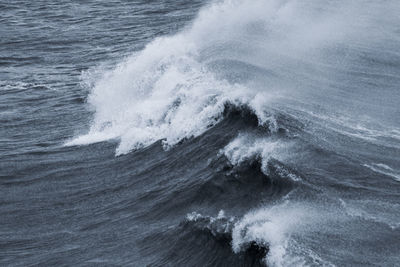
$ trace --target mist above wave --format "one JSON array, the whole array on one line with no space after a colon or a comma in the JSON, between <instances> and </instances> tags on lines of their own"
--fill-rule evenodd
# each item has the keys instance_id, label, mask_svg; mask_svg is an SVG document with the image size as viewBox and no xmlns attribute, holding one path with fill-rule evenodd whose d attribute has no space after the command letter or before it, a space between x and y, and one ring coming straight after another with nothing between
<instances>
[{"instance_id":1,"label":"mist above wave","mask_svg":"<svg viewBox=\"0 0 400 267\"><path fill-rule=\"evenodd\" d=\"M347 74L350 72L397 76L392 69L381 70L375 67L363 65L363 59L389 61L387 55L380 55L378 49L384 49L386 54L394 53L394 46L399 40L391 37L394 30L392 23L385 27L385 32L379 27L385 20L391 22L399 5L389 0L384 6L370 1L357 1L350 3L343 1L332 1L325 3L318 1L293 1L271 0L241 1L228 0L215 2L203 8L191 25L175 35L157 38L140 51L125 59L112 70L104 71L100 77L89 77L88 83L93 85L87 101L95 110L93 122L88 132L69 141L66 145L79 145L119 138L120 142L116 152L122 154L162 139L165 149L183 139L197 136L220 121L226 103L249 106L259 118L261 124L270 119L270 114L265 112L272 103L284 103L287 98L307 104L324 105L326 109L333 108L351 109L356 116L366 110L376 110L375 98L377 94L369 84L369 80ZM378 86L390 88L393 83L382 78ZM389 100L384 116L396 111ZM360 88L364 85L365 98L359 102ZM382 93L381 101L385 100L387 95ZM349 100L358 102L352 105Z\"/></svg>"}]
</instances>

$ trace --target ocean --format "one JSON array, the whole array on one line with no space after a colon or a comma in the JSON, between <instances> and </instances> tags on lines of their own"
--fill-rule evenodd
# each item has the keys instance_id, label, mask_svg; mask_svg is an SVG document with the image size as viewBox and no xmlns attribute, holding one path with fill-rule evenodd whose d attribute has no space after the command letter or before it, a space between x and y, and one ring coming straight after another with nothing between
<instances>
[{"instance_id":1,"label":"ocean","mask_svg":"<svg viewBox=\"0 0 400 267\"><path fill-rule=\"evenodd\" d=\"M124 1L75 0L55 1L0 0L0 266L400 266L400 2L396 0L373 1L369 0L202 0Z\"/></svg>"}]
</instances>

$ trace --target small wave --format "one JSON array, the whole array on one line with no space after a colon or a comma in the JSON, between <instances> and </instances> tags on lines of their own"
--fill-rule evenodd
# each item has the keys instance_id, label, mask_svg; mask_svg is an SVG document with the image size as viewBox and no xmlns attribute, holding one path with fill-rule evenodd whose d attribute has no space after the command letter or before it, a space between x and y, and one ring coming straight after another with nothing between
<instances>
[{"instance_id":1,"label":"small wave","mask_svg":"<svg viewBox=\"0 0 400 267\"><path fill-rule=\"evenodd\" d=\"M209 232L215 239L223 242L228 244L232 244L232 232L236 221L237 223L237 218L233 217L226 217L224 212L222 209L217 216L218 217L204 216L196 212L193 212L187 215L186 218L188 222L193 224L194 227L203 231ZM242 251L236 253L239 254L243 254L248 257L253 258L251 266L259 265L263 265L264 259L269 251L269 247L264 245L259 244L254 241L250 241L250 242L242 246Z\"/></svg>"},{"instance_id":2,"label":"small wave","mask_svg":"<svg viewBox=\"0 0 400 267\"><path fill-rule=\"evenodd\" d=\"M321 216L317 211L300 203L294 204L287 202L282 203L271 207L265 207L248 213L241 218L233 217L227 217L222 209L216 217L206 216L196 212L189 213L186 217L186 222L192 224L194 228L210 233L217 240L231 244L232 249L235 254L240 254L245 253L260 260L264 264L271 266L308 266L312 265L325 266L335 266L327 261L322 259L316 252L298 243L292 235L306 231L316 220L319 221Z\"/></svg>"},{"instance_id":3,"label":"small wave","mask_svg":"<svg viewBox=\"0 0 400 267\"><path fill-rule=\"evenodd\" d=\"M305 231L307 227L313 224L316 218L320 217L317 212L308 206L297 203L293 204L287 201L287 202L270 207L266 207L246 214L242 219L235 223L232 234L232 248L237 253L241 251L247 243L255 242L261 246L269 247L269 251L265 259L266 263L271 266L306 266L312 264L316 264L326 266L332 266L332 264L322 260L316 253L297 244L291 235Z\"/></svg>"},{"instance_id":4,"label":"small wave","mask_svg":"<svg viewBox=\"0 0 400 267\"><path fill-rule=\"evenodd\" d=\"M308 110L303 110L314 124L321 124L330 131L361 140L389 147L399 148L398 143L400 139L399 131L396 127L390 126L374 121L373 118L365 116L354 118L350 116L333 112L328 113L320 111L319 112L315 112Z\"/></svg>"},{"instance_id":5,"label":"small wave","mask_svg":"<svg viewBox=\"0 0 400 267\"><path fill-rule=\"evenodd\" d=\"M239 165L247 161L258 160L261 164L261 170L266 175L270 175L271 165L271 160L277 160L282 161L289 155L289 151L292 144L290 143L286 143L281 139L275 139L271 137L262 137L251 134L242 133L232 141L223 149L219 153L224 155L232 165ZM299 176L290 171L281 164L273 164L274 172L278 174L282 178L286 178L292 181L297 182L301 180Z\"/></svg>"},{"instance_id":6,"label":"small wave","mask_svg":"<svg viewBox=\"0 0 400 267\"><path fill-rule=\"evenodd\" d=\"M396 181L400 181L400 172L396 170L395 170L389 166L381 163L373 163L371 164L363 164L363 166L368 168L375 172L394 178Z\"/></svg>"},{"instance_id":7,"label":"small wave","mask_svg":"<svg viewBox=\"0 0 400 267\"><path fill-rule=\"evenodd\" d=\"M400 228L400 222L398 222L400 204L387 203L376 200L347 200L339 199L341 204L344 208L347 214L353 217L358 217L362 219L384 224L388 226L393 230Z\"/></svg>"},{"instance_id":8,"label":"small wave","mask_svg":"<svg viewBox=\"0 0 400 267\"><path fill-rule=\"evenodd\" d=\"M2 94L7 93L11 93L13 94L17 92L21 92L27 90L51 90L53 89L44 84L35 83L31 83L19 81L14 82L4 81L0 81L0 93Z\"/></svg>"},{"instance_id":9,"label":"small wave","mask_svg":"<svg viewBox=\"0 0 400 267\"><path fill-rule=\"evenodd\" d=\"M187 214L186 218L188 222L196 222L196 227L200 227L208 230L212 233L212 235L216 237L221 236L229 240L232 239L228 236L231 235L233 226L235 221L234 217L229 218L225 216L225 211L221 210L216 217L206 216L201 215L200 213L194 212Z\"/></svg>"}]
</instances>

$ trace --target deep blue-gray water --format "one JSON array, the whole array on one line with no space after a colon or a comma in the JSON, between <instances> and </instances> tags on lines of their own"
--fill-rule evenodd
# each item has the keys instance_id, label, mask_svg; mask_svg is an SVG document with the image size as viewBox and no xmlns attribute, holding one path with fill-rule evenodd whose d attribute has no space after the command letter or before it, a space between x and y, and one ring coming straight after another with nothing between
<instances>
[{"instance_id":1,"label":"deep blue-gray water","mask_svg":"<svg viewBox=\"0 0 400 267\"><path fill-rule=\"evenodd\" d=\"M0 1L0 266L400 266L400 2L396 0L303 0L202 0L126 1L122 0Z\"/></svg>"}]
</instances>

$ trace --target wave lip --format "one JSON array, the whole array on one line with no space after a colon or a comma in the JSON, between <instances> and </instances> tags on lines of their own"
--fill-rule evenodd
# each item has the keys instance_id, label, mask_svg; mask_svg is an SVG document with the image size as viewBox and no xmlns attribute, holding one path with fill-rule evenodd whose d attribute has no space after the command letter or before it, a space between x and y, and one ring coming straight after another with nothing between
<instances>
[{"instance_id":1,"label":"wave lip","mask_svg":"<svg viewBox=\"0 0 400 267\"><path fill-rule=\"evenodd\" d=\"M221 120L227 102L238 103L238 105L247 100L242 97L236 97L235 92L243 91L242 87L230 84L224 81L217 80L212 74L205 70L196 62L191 59L176 59L172 56L168 60L173 61L162 64L157 61L166 59L157 59L146 67L151 69L143 72L137 70L139 77L131 74L136 72L131 69L139 67L142 58L155 49L153 43L136 60L132 60L125 66L121 66L98 82L89 98L88 102L97 108L92 126L87 134L76 138L66 143L66 145L80 145L117 138L121 140L116 154L124 154L131 150L150 145L156 141L162 140L165 148L172 146L183 139L198 136ZM126 81L120 82L121 77ZM168 39L163 42L169 43Z\"/></svg>"}]
</instances>

